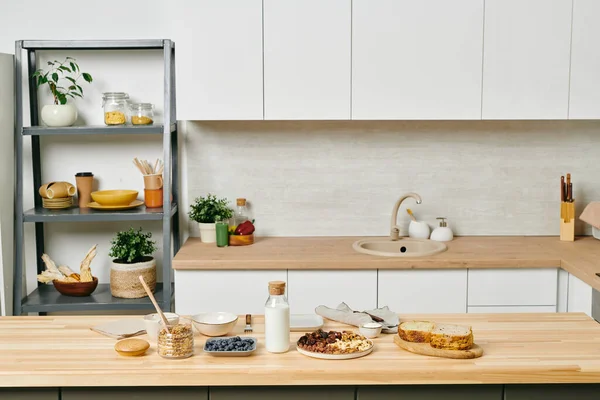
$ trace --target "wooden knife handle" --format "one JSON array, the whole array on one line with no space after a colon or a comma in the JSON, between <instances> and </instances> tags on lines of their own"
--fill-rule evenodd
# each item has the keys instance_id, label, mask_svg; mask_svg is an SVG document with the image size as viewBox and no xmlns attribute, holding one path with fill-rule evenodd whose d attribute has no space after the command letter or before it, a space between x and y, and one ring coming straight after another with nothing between
<instances>
[{"instance_id":1,"label":"wooden knife handle","mask_svg":"<svg viewBox=\"0 0 600 400\"><path fill-rule=\"evenodd\" d=\"M245 319L247 325L251 325L251 314L246 314Z\"/></svg>"}]
</instances>

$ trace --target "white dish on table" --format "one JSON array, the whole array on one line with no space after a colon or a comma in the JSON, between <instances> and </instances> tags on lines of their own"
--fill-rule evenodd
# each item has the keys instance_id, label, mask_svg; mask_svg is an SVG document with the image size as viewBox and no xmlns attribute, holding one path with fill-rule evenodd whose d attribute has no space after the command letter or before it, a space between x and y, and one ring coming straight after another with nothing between
<instances>
[{"instance_id":1,"label":"white dish on table","mask_svg":"<svg viewBox=\"0 0 600 400\"><path fill-rule=\"evenodd\" d=\"M381 333L383 326L382 324L375 322L370 322L360 326L359 329L360 334L361 334L367 338L370 339L378 337Z\"/></svg>"},{"instance_id":2,"label":"white dish on table","mask_svg":"<svg viewBox=\"0 0 600 400\"><path fill-rule=\"evenodd\" d=\"M592 227L592 233L593 237L600 240L600 229L596 228L597 227Z\"/></svg>"},{"instance_id":3,"label":"white dish on table","mask_svg":"<svg viewBox=\"0 0 600 400\"><path fill-rule=\"evenodd\" d=\"M235 326L238 319L238 315L227 312L208 312L210 313L197 314L192 317L193 324L200 333L206 336L216 337L225 335L232 331Z\"/></svg>"},{"instance_id":4,"label":"white dish on table","mask_svg":"<svg viewBox=\"0 0 600 400\"><path fill-rule=\"evenodd\" d=\"M290 331L308 332L312 332L317 330L323 327L324 321L322 317L316 314L290 314Z\"/></svg>"},{"instance_id":5,"label":"white dish on table","mask_svg":"<svg viewBox=\"0 0 600 400\"><path fill-rule=\"evenodd\" d=\"M345 354L331 354L312 352L303 349L299 347L296 348L298 352L309 357L320 359L338 360L342 360L359 358L365 356L369 354L373 351L374 347L374 343L370 340L368 340L371 346L366 350L358 352Z\"/></svg>"}]
</instances>

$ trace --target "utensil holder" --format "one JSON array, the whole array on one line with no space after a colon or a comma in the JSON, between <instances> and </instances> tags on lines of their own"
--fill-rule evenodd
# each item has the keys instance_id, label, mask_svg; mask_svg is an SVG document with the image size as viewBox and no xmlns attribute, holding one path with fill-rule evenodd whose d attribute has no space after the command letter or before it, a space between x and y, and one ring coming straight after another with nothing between
<instances>
[{"instance_id":1,"label":"utensil holder","mask_svg":"<svg viewBox=\"0 0 600 400\"><path fill-rule=\"evenodd\" d=\"M560 223L560 241L574 241L575 235L575 202L574 201L570 202L561 202Z\"/></svg>"}]
</instances>

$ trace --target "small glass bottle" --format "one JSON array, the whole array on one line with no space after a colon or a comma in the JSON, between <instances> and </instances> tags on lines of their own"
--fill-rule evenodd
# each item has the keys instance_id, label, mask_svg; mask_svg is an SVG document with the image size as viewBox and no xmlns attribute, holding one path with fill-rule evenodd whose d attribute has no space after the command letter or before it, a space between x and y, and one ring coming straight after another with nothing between
<instances>
[{"instance_id":1,"label":"small glass bottle","mask_svg":"<svg viewBox=\"0 0 600 400\"><path fill-rule=\"evenodd\" d=\"M149 125L153 124L154 116L153 112L154 106L150 103L134 103L130 105L130 120L132 125Z\"/></svg>"},{"instance_id":2,"label":"small glass bottle","mask_svg":"<svg viewBox=\"0 0 600 400\"><path fill-rule=\"evenodd\" d=\"M217 220L215 230L216 228L216 243L218 247L226 247L229 245L229 241L228 220Z\"/></svg>"},{"instance_id":3,"label":"small glass bottle","mask_svg":"<svg viewBox=\"0 0 600 400\"><path fill-rule=\"evenodd\" d=\"M126 122L127 108L127 104L129 97L128 93L120 92L107 92L103 94L104 121L106 125L124 125Z\"/></svg>"},{"instance_id":4,"label":"small glass bottle","mask_svg":"<svg viewBox=\"0 0 600 400\"><path fill-rule=\"evenodd\" d=\"M158 354L164 358L176 359L187 358L194 354L194 343L193 330L191 324L185 323L181 323L169 327L169 333L164 327L160 330L157 343Z\"/></svg>"},{"instance_id":5,"label":"small glass bottle","mask_svg":"<svg viewBox=\"0 0 600 400\"><path fill-rule=\"evenodd\" d=\"M269 284L269 297L265 305L265 346L267 350L272 353L283 353L289 351L290 341L290 311L288 302L285 293L285 289L286 283L282 281L271 281Z\"/></svg>"},{"instance_id":6,"label":"small glass bottle","mask_svg":"<svg viewBox=\"0 0 600 400\"><path fill-rule=\"evenodd\" d=\"M244 198L238 198L237 197L236 202L237 207L233 216L234 224L236 227L240 225L242 223L248 220L249 220L248 215L248 210L246 204L246 199Z\"/></svg>"}]
</instances>

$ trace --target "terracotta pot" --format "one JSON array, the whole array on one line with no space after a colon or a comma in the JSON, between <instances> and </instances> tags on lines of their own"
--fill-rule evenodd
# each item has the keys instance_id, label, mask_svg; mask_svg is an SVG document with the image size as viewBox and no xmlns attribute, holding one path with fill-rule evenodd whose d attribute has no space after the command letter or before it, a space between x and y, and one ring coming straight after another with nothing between
<instances>
[{"instance_id":1,"label":"terracotta pot","mask_svg":"<svg viewBox=\"0 0 600 400\"><path fill-rule=\"evenodd\" d=\"M129 264L123 263L119 260L113 260L110 272L110 287L112 296L120 298L142 298L147 296L147 295L139 279L140 274L142 276L153 293L156 286L156 260L151 257L146 257L142 262Z\"/></svg>"}]
</instances>

